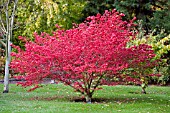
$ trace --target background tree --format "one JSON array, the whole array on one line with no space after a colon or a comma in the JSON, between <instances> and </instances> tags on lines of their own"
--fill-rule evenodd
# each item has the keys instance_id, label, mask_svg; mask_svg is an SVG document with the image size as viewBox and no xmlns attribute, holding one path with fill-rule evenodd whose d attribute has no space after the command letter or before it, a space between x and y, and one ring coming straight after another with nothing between
<instances>
[{"instance_id":1,"label":"background tree","mask_svg":"<svg viewBox=\"0 0 170 113\"><path fill-rule=\"evenodd\" d=\"M85 6L83 11L81 12L85 15L84 16L82 19L83 21L87 16L91 16L94 15L98 13L104 13L104 10L110 10L115 8L120 12L124 13L126 15L124 19L126 19L128 20L136 16L138 20L142 20L143 29L145 29L147 33L151 31L149 30L154 30L155 28L156 32L154 33L159 34L163 28L164 29L165 29L164 35L168 35L170 32L169 28L170 29L169 25L170 21L170 1L168 0L86 0L87 2L87 4Z\"/></svg>"},{"instance_id":2,"label":"background tree","mask_svg":"<svg viewBox=\"0 0 170 113\"><path fill-rule=\"evenodd\" d=\"M0 3L1 4L0 11L0 33L1 35L0 42L5 48L6 58L5 65L5 69L4 84L4 88L3 93L8 93L9 91L9 66L11 58L11 46L12 34L14 22L15 12L18 0L2 0Z\"/></svg>"},{"instance_id":3,"label":"background tree","mask_svg":"<svg viewBox=\"0 0 170 113\"><path fill-rule=\"evenodd\" d=\"M158 63L160 64L158 65L154 68L153 69L152 71L157 73L161 74L161 77L159 78L151 78L148 80L152 81L150 80L154 80L158 83L161 83L161 85L166 85L169 81L170 83L170 57L169 59L170 51L170 35L167 36L159 40L160 39L156 37L158 36L153 36L153 34L151 34L147 36L142 36L142 38L137 38L136 39L132 41L132 45L147 44L151 45L152 46L154 51L156 55L155 59L159 59L162 61ZM140 37L141 37L140 35L142 34L139 34Z\"/></svg>"},{"instance_id":4,"label":"background tree","mask_svg":"<svg viewBox=\"0 0 170 113\"><path fill-rule=\"evenodd\" d=\"M20 0L18 4L19 4L17 10L16 16L17 16L15 24L14 35L15 38L13 40L14 43L18 45L22 45L20 41L18 40L18 36L25 36L28 38L33 39L33 33L36 32L39 34L42 32L46 32L51 34L52 32L56 30L55 25L55 24L59 24L63 29L68 29L72 27L72 23L79 23L79 19L82 15L81 12L83 8L84 4L83 0Z\"/></svg>"}]
</instances>

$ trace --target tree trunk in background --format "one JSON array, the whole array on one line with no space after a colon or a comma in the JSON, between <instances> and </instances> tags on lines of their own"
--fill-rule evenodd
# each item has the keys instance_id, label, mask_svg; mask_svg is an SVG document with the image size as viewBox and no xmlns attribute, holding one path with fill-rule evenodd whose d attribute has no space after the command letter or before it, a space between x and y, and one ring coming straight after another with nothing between
<instances>
[{"instance_id":1,"label":"tree trunk in background","mask_svg":"<svg viewBox=\"0 0 170 113\"><path fill-rule=\"evenodd\" d=\"M8 93L9 91L9 67L11 59L11 44L12 36L13 32L12 34L14 24L14 20L16 8L17 6L18 0L12 0L14 1L9 0L5 0L1 2L0 3L2 3L2 7L1 12L2 12L4 13L0 13L0 20L1 24L0 25L0 29L2 33L6 43L5 43L4 47L5 46L6 59L5 68L4 84L4 88L3 93ZM3 41L0 42L3 43Z\"/></svg>"},{"instance_id":2,"label":"tree trunk in background","mask_svg":"<svg viewBox=\"0 0 170 113\"><path fill-rule=\"evenodd\" d=\"M142 87L142 94L146 94L146 90L145 89L147 88Z\"/></svg>"},{"instance_id":3,"label":"tree trunk in background","mask_svg":"<svg viewBox=\"0 0 170 113\"><path fill-rule=\"evenodd\" d=\"M4 83L4 88L3 93L8 93L9 91L9 66L11 58L11 54L10 56L11 52L11 47L10 43L11 45L10 40L8 40L7 43L7 48L8 50L6 52L6 59L5 70Z\"/></svg>"}]
</instances>

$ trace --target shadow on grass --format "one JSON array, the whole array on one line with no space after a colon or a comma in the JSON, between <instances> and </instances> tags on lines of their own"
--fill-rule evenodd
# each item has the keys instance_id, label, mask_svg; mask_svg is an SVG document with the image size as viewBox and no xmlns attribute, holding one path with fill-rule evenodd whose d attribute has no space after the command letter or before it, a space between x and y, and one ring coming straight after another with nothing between
<instances>
[{"instance_id":1,"label":"shadow on grass","mask_svg":"<svg viewBox=\"0 0 170 113\"><path fill-rule=\"evenodd\" d=\"M156 104L154 103L160 104L158 103L165 104L170 104L168 100L164 99L149 98L147 97L135 98L121 97L113 97L111 98L92 98L92 103L114 103L119 104L126 103L124 104L131 103L152 103ZM86 98L73 98L69 101L74 102L86 102L85 99Z\"/></svg>"},{"instance_id":2,"label":"shadow on grass","mask_svg":"<svg viewBox=\"0 0 170 113\"><path fill-rule=\"evenodd\" d=\"M142 97L136 97L132 98L132 97L125 96L123 97L113 97L109 98L105 97L101 98L92 98L92 103L114 103L118 104L127 103L160 103L160 101L163 105L163 103L165 104L169 104L169 101L166 99L159 99L155 97L148 97L150 96L146 97L148 96ZM64 96L60 96L44 97L36 97L38 96L29 98L29 100L34 101L34 100L43 101L54 101L56 100L60 101L75 102L80 103L78 102L82 103L81 102L85 103L86 102L85 98L77 97L73 96L69 97Z\"/></svg>"}]
</instances>

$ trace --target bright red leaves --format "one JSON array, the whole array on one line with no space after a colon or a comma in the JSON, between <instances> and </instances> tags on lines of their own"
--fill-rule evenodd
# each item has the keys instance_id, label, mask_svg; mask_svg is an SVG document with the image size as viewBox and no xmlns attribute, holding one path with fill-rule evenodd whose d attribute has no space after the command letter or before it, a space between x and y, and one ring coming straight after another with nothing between
<instances>
[{"instance_id":1,"label":"bright red leaves","mask_svg":"<svg viewBox=\"0 0 170 113\"><path fill-rule=\"evenodd\" d=\"M118 76L121 71L126 69L130 67L132 68L136 68L136 66L142 66L142 68L147 68L152 64L151 60L154 56L154 54L151 47L147 45L134 46L129 48L126 46L132 35L131 29L134 25L132 19L130 22L122 21L122 17L124 14L119 14L115 9L111 12L106 11L103 15L98 14L95 16L88 17L86 21L80 24L69 30L58 30L54 32L52 36L45 33L43 33L40 35L35 34L35 41L33 42L22 39L26 42L25 46L25 50L21 50L17 47L19 51L11 54L14 58L11 64L11 68L21 75L26 81L19 84L25 87L35 85L33 89L38 88L37 84L47 77L54 79L72 87L83 94L88 97L92 97L92 95L96 89L107 76L112 77Z\"/></svg>"}]
</instances>

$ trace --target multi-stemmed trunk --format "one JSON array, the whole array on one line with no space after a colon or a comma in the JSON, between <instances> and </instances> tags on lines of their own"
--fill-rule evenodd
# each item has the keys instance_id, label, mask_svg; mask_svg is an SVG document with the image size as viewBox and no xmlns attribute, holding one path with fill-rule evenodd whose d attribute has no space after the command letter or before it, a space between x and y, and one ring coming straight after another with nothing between
<instances>
[{"instance_id":1,"label":"multi-stemmed trunk","mask_svg":"<svg viewBox=\"0 0 170 113\"><path fill-rule=\"evenodd\" d=\"M6 42L6 44L4 44L4 45L6 49L6 60L5 69L4 84L4 88L3 93L8 93L9 91L9 66L11 58L11 47L12 33L14 22L15 13L18 1L19 0L15 0L11 2L11 0L4 1L4 6L2 7L4 10L5 17L5 21L2 21L3 14L2 16L3 13L0 14L1 26L2 25L1 27L0 25L0 29L5 32L2 33L4 38ZM11 10L10 7L11 9L10 5L11 7L13 2L13 6ZM2 22L7 22L5 23Z\"/></svg>"}]
</instances>

